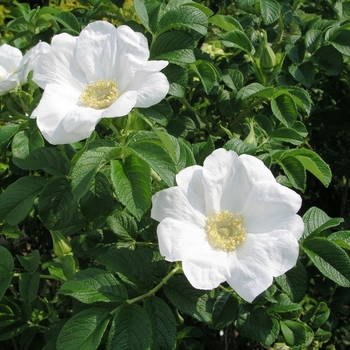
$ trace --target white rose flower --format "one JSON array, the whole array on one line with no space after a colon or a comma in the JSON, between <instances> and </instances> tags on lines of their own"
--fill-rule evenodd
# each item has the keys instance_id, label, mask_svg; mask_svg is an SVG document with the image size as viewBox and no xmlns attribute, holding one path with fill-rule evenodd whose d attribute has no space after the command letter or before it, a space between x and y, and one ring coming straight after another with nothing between
<instances>
[{"instance_id":1,"label":"white rose flower","mask_svg":"<svg viewBox=\"0 0 350 350\"><path fill-rule=\"evenodd\" d=\"M218 149L205 159L204 166L192 166L180 171L176 178L177 186L163 190L155 194L152 199L153 205L151 213L152 218L160 222L157 230L160 251L167 261L181 261L184 273L194 288L209 290L226 281L244 299L249 302L271 285L274 277L284 274L295 265L299 252L298 240L303 233L304 225L301 217L296 214L301 206L301 197L293 191L277 183L270 170L258 159L249 155L238 156L235 152Z\"/></svg>"},{"instance_id":2,"label":"white rose flower","mask_svg":"<svg viewBox=\"0 0 350 350\"><path fill-rule=\"evenodd\" d=\"M36 46L31 49L23 56L20 50L7 44L0 45L0 96L5 94L10 91L27 82L28 73L35 68L38 58L43 54L49 51L50 47L46 42L39 42Z\"/></svg>"},{"instance_id":3,"label":"white rose flower","mask_svg":"<svg viewBox=\"0 0 350 350\"><path fill-rule=\"evenodd\" d=\"M33 79L44 91L41 101L32 114L31 118L37 118L37 124L46 140L52 144L64 144L79 141L90 136L96 125L103 118L126 116L135 107L146 108L158 103L165 97L169 89L169 84L165 75L159 71L168 65L168 61L148 61L150 55L146 37L140 33L135 32L126 25L122 25L117 28L105 21L96 21L85 27L77 38L63 32L53 37L50 52L43 56L34 72Z\"/></svg>"}]
</instances>

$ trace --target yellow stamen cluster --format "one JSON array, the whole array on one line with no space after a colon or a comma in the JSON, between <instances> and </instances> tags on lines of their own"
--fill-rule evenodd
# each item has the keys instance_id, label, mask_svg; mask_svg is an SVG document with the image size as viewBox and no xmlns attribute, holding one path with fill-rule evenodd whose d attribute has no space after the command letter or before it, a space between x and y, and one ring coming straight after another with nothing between
<instances>
[{"instance_id":1,"label":"yellow stamen cluster","mask_svg":"<svg viewBox=\"0 0 350 350\"><path fill-rule=\"evenodd\" d=\"M215 249L220 250L227 252L232 251L236 249L238 245L244 241L246 236L246 230L242 225L244 220L243 216L237 213L233 214L226 210L222 210L216 213L212 216L206 219L206 227L205 227L209 244Z\"/></svg>"},{"instance_id":2,"label":"yellow stamen cluster","mask_svg":"<svg viewBox=\"0 0 350 350\"><path fill-rule=\"evenodd\" d=\"M96 109L104 109L109 107L119 96L121 92L117 88L115 81L100 80L94 83L90 83L82 93L80 97L80 102L82 105Z\"/></svg>"}]
</instances>

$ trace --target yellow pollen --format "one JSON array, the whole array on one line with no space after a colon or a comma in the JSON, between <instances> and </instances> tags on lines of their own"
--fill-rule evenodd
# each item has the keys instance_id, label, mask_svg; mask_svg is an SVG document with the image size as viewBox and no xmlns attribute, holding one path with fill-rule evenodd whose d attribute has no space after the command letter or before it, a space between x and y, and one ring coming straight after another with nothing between
<instances>
[{"instance_id":1,"label":"yellow pollen","mask_svg":"<svg viewBox=\"0 0 350 350\"><path fill-rule=\"evenodd\" d=\"M109 107L119 97L120 93L116 86L117 85L115 81L100 80L94 83L90 83L82 93L80 97L80 101L82 105L96 109L104 109Z\"/></svg>"},{"instance_id":2,"label":"yellow pollen","mask_svg":"<svg viewBox=\"0 0 350 350\"><path fill-rule=\"evenodd\" d=\"M206 219L206 227L205 227L209 244L216 250L222 250L226 252L232 251L236 249L238 245L244 241L246 237L246 230L242 225L244 220L243 216L237 213L233 214L226 210L222 210L216 213L212 216Z\"/></svg>"}]
</instances>

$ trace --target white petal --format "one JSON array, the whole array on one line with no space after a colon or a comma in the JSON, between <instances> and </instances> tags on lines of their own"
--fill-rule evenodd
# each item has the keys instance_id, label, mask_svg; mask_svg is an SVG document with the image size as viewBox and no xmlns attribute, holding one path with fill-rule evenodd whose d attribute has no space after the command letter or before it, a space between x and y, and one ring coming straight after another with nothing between
<instances>
[{"instance_id":1,"label":"white petal","mask_svg":"<svg viewBox=\"0 0 350 350\"><path fill-rule=\"evenodd\" d=\"M241 212L245 220L244 225L248 233L264 233L280 229L286 229L291 231L298 240L303 233L304 227L302 219L296 214L301 205L301 197L294 191L277 183L262 181L254 185L248 196L244 207Z\"/></svg>"},{"instance_id":2,"label":"white petal","mask_svg":"<svg viewBox=\"0 0 350 350\"><path fill-rule=\"evenodd\" d=\"M10 75L9 77L7 77L2 80L0 80L0 96L1 96L14 89L18 87L19 86L19 82L16 80L12 80Z\"/></svg>"},{"instance_id":3,"label":"white petal","mask_svg":"<svg viewBox=\"0 0 350 350\"><path fill-rule=\"evenodd\" d=\"M41 100L38 106L32 113L31 118L37 118L37 124L45 139L52 144L65 144L79 141L86 138L90 135L101 116L101 112L87 108L82 108L77 106L77 101L80 93L73 89L59 85L53 84L47 85Z\"/></svg>"},{"instance_id":4,"label":"white petal","mask_svg":"<svg viewBox=\"0 0 350 350\"><path fill-rule=\"evenodd\" d=\"M269 169L258 159L252 156L246 155L237 156L235 152L222 149L218 149L205 159L203 173L208 190L206 203L210 212L210 205L212 205L211 213L207 212L210 216L214 211L225 210L232 212L240 212L254 183L262 181L267 181L276 182L274 177Z\"/></svg>"},{"instance_id":5,"label":"white petal","mask_svg":"<svg viewBox=\"0 0 350 350\"><path fill-rule=\"evenodd\" d=\"M156 73L152 73L141 71L137 71L133 80L126 90L133 90L137 91L137 101L135 107L146 108L154 105L158 103L165 97L169 90L169 83L165 75L160 72Z\"/></svg>"},{"instance_id":6,"label":"white petal","mask_svg":"<svg viewBox=\"0 0 350 350\"><path fill-rule=\"evenodd\" d=\"M7 44L4 44L0 46L0 65L8 74L12 71L17 69L22 58L22 54L20 50Z\"/></svg>"},{"instance_id":7,"label":"white petal","mask_svg":"<svg viewBox=\"0 0 350 350\"><path fill-rule=\"evenodd\" d=\"M253 301L255 297L265 290L272 284L273 278L284 273L293 267L297 260L299 252L299 246L297 241L290 231L275 231L267 234L247 234L246 239L237 249L229 255L230 271L231 275L227 280L228 282L242 298L249 302Z\"/></svg>"},{"instance_id":8,"label":"white petal","mask_svg":"<svg viewBox=\"0 0 350 350\"><path fill-rule=\"evenodd\" d=\"M102 116L105 117L119 117L127 115L135 105L137 100L137 92L135 91L129 91L120 95L117 99L110 107L103 111Z\"/></svg>"},{"instance_id":9,"label":"white petal","mask_svg":"<svg viewBox=\"0 0 350 350\"><path fill-rule=\"evenodd\" d=\"M44 54L50 51L50 45L44 42L39 42L39 43L27 52L23 57L19 65L18 69L14 74L20 83L21 84L25 84L23 83L27 82L28 74L31 71L35 68L40 57Z\"/></svg>"},{"instance_id":10,"label":"white petal","mask_svg":"<svg viewBox=\"0 0 350 350\"><path fill-rule=\"evenodd\" d=\"M110 23L102 21L97 21L90 24L83 29L78 39L76 56L90 83L102 79L110 81L116 80L118 89L123 91L132 79L136 71L149 57L149 52L147 40L141 33L136 33L130 28L124 25L116 28Z\"/></svg>"},{"instance_id":11,"label":"white petal","mask_svg":"<svg viewBox=\"0 0 350 350\"><path fill-rule=\"evenodd\" d=\"M186 168L180 171L176 176L176 181L178 186L187 198L191 206L204 215L206 214L205 207L205 189L203 185L203 177L202 166L195 165Z\"/></svg>"},{"instance_id":12,"label":"white petal","mask_svg":"<svg viewBox=\"0 0 350 350\"><path fill-rule=\"evenodd\" d=\"M34 71L33 79L41 88L45 89L46 85L51 83L63 85L71 87L74 86L82 92L84 90L88 83L84 74L74 56L76 47L77 38L65 33L54 35L51 44L50 52L45 54L40 57Z\"/></svg>"},{"instance_id":13,"label":"white petal","mask_svg":"<svg viewBox=\"0 0 350 350\"><path fill-rule=\"evenodd\" d=\"M205 217L191 205L186 197L182 191L176 186L157 192L152 198L152 204L151 217L159 222L167 218L171 218L204 228L205 226Z\"/></svg>"},{"instance_id":14,"label":"white petal","mask_svg":"<svg viewBox=\"0 0 350 350\"><path fill-rule=\"evenodd\" d=\"M193 224L170 218L165 218L158 226L157 231L160 253L164 256L167 261L181 261L184 259L189 259L200 252L204 252L206 255L210 253L211 249L205 238L206 235L204 230Z\"/></svg>"}]
</instances>

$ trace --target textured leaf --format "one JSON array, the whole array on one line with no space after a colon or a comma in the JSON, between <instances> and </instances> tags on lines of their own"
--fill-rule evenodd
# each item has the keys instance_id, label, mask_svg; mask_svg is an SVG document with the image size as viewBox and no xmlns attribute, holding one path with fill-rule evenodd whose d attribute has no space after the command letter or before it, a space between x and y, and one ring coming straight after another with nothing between
<instances>
[{"instance_id":1,"label":"textured leaf","mask_svg":"<svg viewBox=\"0 0 350 350\"><path fill-rule=\"evenodd\" d=\"M304 166L301 161L294 157L289 157L282 159L280 163L281 165L283 170L287 176L292 185L297 189L304 191L306 186L306 171Z\"/></svg>"},{"instance_id":2,"label":"textured leaf","mask_svg":"<svg viewBox=\"0 0 350 350\"><path fill-rule=\"evenodd\" d=\"M260 0L260 10L262 18L265 24L270 24L276 21L279 17L281 13L281 8L279 4L276 0Z\"/></svg>"},{"instance_id":3,"label":"textured leaf","mask_svg":"<svg viewBox=\"0 0 350 350\"><path fill-rule=\"evenodd\" d=\"M312 57L312 60L328 73L332 75L337 75L341 73L344 67L343 58L342 54L332 46L323 46L317 50ZM350 35L350 30L349 33Z\"/></svg>"},{"instance_id":4,"label":"textured leaf","mask_svg":"<svg viewBox=\"0 0 350 350\"><path fill-rule=\"evenodd\" d=\"M235 322L238 310L238 300L229 293L219 292L215 299L212 318L213 327L216 329L222 329Z\"/></svg>"},{"instance_id":5,"label":"textured leaf","mask_svg":"<svg viewBox=\"0 0 350 350\"><path fill-rule=\"evenodd\" d=\"M137 350L142 349L147 350L151 349L152 337L152 331L151 322L147 313L143 308L135 304L128 305L130 304L125 303L118 308L113 318L107 342L106 350Z\"/></svg>"},{"instance_id":6,"label":"textured leaf","mask_svg":"<svg viewBox=\"0 0 350 350\"><path fill-rule=\"evenodd\" d=\"M296 303L293 303L290 299L287 294L282 293L278 295L277 295L275 303L271 304L268 310L273 313L284 313L295 312L299 315L302 311L302 308L300 304Z\"/></svg>"},{"instance_id":7,"label":"textured leaf","mask_svg":"<svg viewBox=\"0 0 350 350\"><path fill-rule=\"evenodd\" d=\"M271 100L271 108L274 115L278 120L282 122L284 126L289 127L291 127L296 119L298 115L298 111L297 110L296 105L292 97L288 94L281 94Z\"/></svg>"},{"instance_id":8,"label":"textured leaf","mask_svg":"<svg viewBox=\"0 0 350 350\"><path fill-rule=\"evenodd\" d=\"M245 33L239 30L233 30L231 31L226 33L220 36L219 39L222 43L224 45L229 48L235 48L243 51L249 54L254 54L255 50L251 42Z\"/></svg>"},{"instance_id":9,"label":"textured leaf","mask_svg":"<svg viewBox=\"0 0 350 350\"><path fill-rule=\"evenodd\" d=\"M237 101L244 100L255 97L260 97L268 99L272 97L274 89L270 87L265 87L262 85L258 83L252 83L242 88L237 94L236 99Z\"/></svg>"},{"instance_id":10,"label":"textured leaf","mask_svg":"<svg viewBox=\"0 0 350 350\"><path fill-rule=\"evenodd\" d=\"M58 292L59 294L68 295L73 297L81 302L89 304L97 302L121 302L127 300L127 292L123 284L122 284L115 278L113 274L103 270L95 268L87 268L76 273L65 282L63 284Z\"/></svg>"},{"instance_id":11,"label":"textured leaf","mask_svg":"<svg viewBox=\"0 0 350 350\"><path fill-rule=\"evenodd\" d=\"M310 88L314 82L314 78L316 73L314 68L311 63L307 62L306 62L304 63L303 63L298 66L289 66L288 69L289 73L299 82L308 88Z\"/></svg>"},{"instance_id":12,"label":"textured leaf","mask_svg":"<svg viewBox=\"0 0 350 350\"><path fill-rule=\"evenodd\" d=\"M229 16L217 14L211 17L210 17L208 21L213 24L222 29L223 29L228 32L231 31L235 30L239 30L243 32L243 29L241 25L235 18Z\"/></svg>"},{"instance_id":13,"label":"textured leaf","mask_svg":"<svg viewBox=\"0 0 350 350\"><path fill-rule=\"evenodd\" d=\"M350 258L338 245L324 238L309 238L302 243L301 247L309 257L322 274L335 282L341 286L346 287L350 287Z\"/></svg>"},{"instance_id":14,"label":"textured leaf","mask_svg":"<svg viewBox=\"0 0 350 350\"><path fill-rule=\"evenodd\" d=\"M305 224L305 228L304 233L301 240L308 238L314 237L321 233L326 229L338 226L340 223L344 221L342 218L330 218L325 212L320 209L316 207L312 207L303 215L303 220Z\"/></svg>"},{"instance_id":15,"label":"textured leaf","mask_svg":"<svg viewBox=\"0 0 350 350\"><path fill-rule=\"evenodd\" d=\"M171 29L184 27L192 29L197 32L203 35L207 34L208 21L206 15L200 10L194 7L188 6L181 6L168 11L162 16L158 23L158 28L157 35L162 33Z\"/></svg>"},{"instance_id":16,"label":"textured leaf","mask_svg":"<svg viewBox=\"0 0 350 350\"><path fill-rule=\"evenodd\" d=\"M14 263L13 258L9 251L5 248L1 246L0 247L0 257L1 255L0 264L0 300L1 300L5 293L7 289L10 285L12 280L13 274ZM1 317L1 313L0 311L0 315Z\"/></svg>"},{"instance_id":17,"label":"textured leaf","mask_svg":"<svg viewBox=\"0 0 350 350\"><path fill-rule=\"evenodd\" d=\"M320 44L321 39L322 35L322 31L317 29L311 29L306 32L304 40L305 40L305 44L306 50L310 53L311 53L317 50Z\"/></svg>"},{"instance_id":18,"label":"textured leaf","mask_svg":"<svg viewBox=\"0 0 350 350\"><path fill-rule=\"evenodd\" d=\"M110 318L109 310L99 307L92 307L76 314L71 318L67 322L63 327L56 342L57 350L96 350L108 325Z\"/></svg>"},{"instance_id":19,"label":"textured leaf","mask_svg":"<svg viewBox=\"0 0 350 350\"><path fill-rule=\"evenodd\" d=\"M167 304L161 299L155 296L150 298L146 298L144 301L144 307L150 319L152 328L153 339L152 350L173 350L176 339L176 322L173 313Z\"/></svg>"},{"instance_id":20,"label":"textured leaf","mask_svg":"<svg viewBox=\"0 0 350 350\"><path fill-rule=\"evenodd\" d=\"M119 161L113 160L111 163L111 176L116 195L121 203L139 220L140 220L142 216L149 208L151 204L151 173L149 165L145 161L132 154L127 157L123 163Z\"/></svg>"},{"instance_id":21,"label":"textured leaf","mask_svg":"<svg viewBox=\"0 0 350 350\"><path fill-rule=\"evenodd\" d=\"M8 186L0 196L0 220L5 219L10 225L15 226L25 219L32 207L35 198L40 192L46 183L46 182L43 178L32 176L26 176L21 178L20 178L15 182Z\"/></svg>"},{"instance_id":22,"label":"textured leaf","mask_svg":"<svg viewBox=\"0 0 350 350\"><path fill-rule=\"evenodd\" d=\"M27 304L31 303L36 297L38 291L40 279L40 273L36 272L32 274L28 272L25 272L20 274L19 281L19 290L21 297L22 300Z\"/></svg>"},{"instance_id":23,"label":"textured leaf","mask_svg":"<svg viewBox=\"0 0 350 350\"><path fill-rule=\"evenodd\" d=\"M134 0L133 3L137 14L142 23L146 29L150 32L152 32L149 25L149 19L146 7L144 1L140 0Z\"/></svg>"},{"instance_id":24,"label":"textured leaf","mask_svg":"<svg viewBox=\"0 0 350 350\"><path fill-rule=\"evenodd\" d=\"M157 37L155 41L152 43L151 50L151 59L163 60L167 60L171 63L178 64L186 64L195 62L195 57L193 51L194 44L192 35L183 31L178 30L166 32Z\"/></svg>"},{"instance_id":25,"label":"textured leaf","mask_svg":"<svg viewBox=\"0 0 350 350\"><path fill-rule=\"evenodd\" d=\"M346 249L350 250L350 231L346 230L348 231L341 231L335 232L328 236L327 239L335 243L339 246Z\"/></svg>"},{"instance_id":26,"label":"textured leaf","mask_svg":"<svg viewBox=\"0 0 350 350\"><path fill-rule=\"evenodd\" d=\"M21 256L16 254L16 256L23 267L28 271L33 274L37 269L39 267L40 259L40 254L38 250L33 250L30 256Z\"/></svg>"},{"instance_id":27,"label":"textured leaf","mask_svg":"<svg viewBox=\"0 0 350 350\"><path fill-rule=\"evenodd\" d=\"M303 142L304 138L295 130L292 128L280 127L282 128L275 129L269 136L273 139L278 141L287 142L295 145L299 145Z\"/></svg>"},{"instance_id":28,"label":"textured leaf","mask_svg":"<svg viewBox=\"0 0 350 350\"><path fill-rule=\"evenodd\" d=\"M213 65L209 62L202 60L197 60L196 63L191 65L191 67L198 75L201 80L202 83L206 94L209 94L214 85L217 78L216 70Z\"/></svg>"},{"instance_id":29,"label":"textured leaf","mask_svg":"<svg viewBox=\"0 0 350 350\"><path fill-rule=\"evenodd\" d=\"M305 324L298 322L290 320L280 321L280 325L282 333L285 339L287 345L296 348L306 348L311 342L313 338L313 332L310 327Z\"/></svg>"},{"instance_id":30,"label":"textured leaf","mask_svg":"<svg viewBox=\"0 0 350 350\"><path fill-rule=\"evenodd\" d=\"M188 75L185 69L177 65L171 64L165 68L161 71L167 76L167 78L170 84L169 92L168 93L173 96L180 98L184 97L188 83ZM165 126L166 124L167 123L163 124L160 124ZM141 111L142 113L142 108ZM167 119L166 122L168 121Z\"/></svg>"},{"instance_id":31,"label":"textured leaf","mask_svg":"<svg viewBox=\"0 0 350 350\"><path fill-rule=\"evenodd\" d=\"M0 129L0 147L6 143L15 135L18 130L20 126L20 124L4 124L6 125L2 125Z\"/></svg>"},{"instance_id":32,"label":"textured leaf","mask_svg":"<svg viewBox=\"0 0 350 350\"><path fill-rule=\"evenodd\" d=\"M175 276L171 279L170 279L164 287L164 291L167 297L174 306L182 312L193 317L201 322L210 323L212 318L212 314L209 310L211 309L210 304L209 291L198 290L191 286L187 280L185 276Z\"/></svg>"},{"instance_id":33,"label":"textured leaf","mask_svg":"<svg viewBox=\"0 0 350 350\"><path fill-rule=\"evenodd\" d=\"M22 169L35 170L43 170L49 174L54 175L68 175L70 168L70 164L67 159L63 157L61 153L55 148L51 147L43 147L37 149L30 153L28 157L24 159L16 158L16 165Z\"/></svg>"},{"instance_id":34,"label":"textured leaf","mask_svg":"<svg viewBox=\"0 0 350 350\"><path fill-rule=\"evenodd\" d=\"M32 133L26 130L17 133L14 137L12 143L13 162L16 164L16 158L23 159L28 157L30 153L39 148L44 147L44 140L40 132L36 130Z\"/></svg>"},{"instance_id":35,"label":"textured leaf","mask_svg":"<svg viewBox=\"0 0 350 350\"><path fill-rule=\"evenodd\" d=\"M64 228L72 222L77 212L77 203L74 199L71 188L71 184L65 176L59 176L51 179L44 188L39 198L38 207L41 219L47 228L53 230L58 230Z\"/></svg>"}]
</instances>

